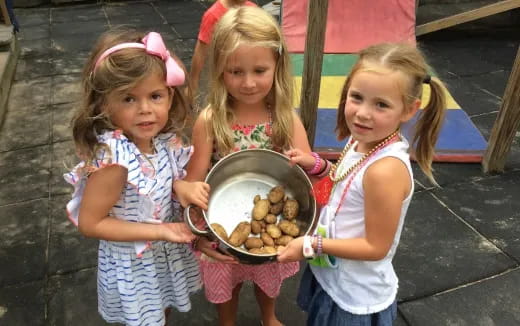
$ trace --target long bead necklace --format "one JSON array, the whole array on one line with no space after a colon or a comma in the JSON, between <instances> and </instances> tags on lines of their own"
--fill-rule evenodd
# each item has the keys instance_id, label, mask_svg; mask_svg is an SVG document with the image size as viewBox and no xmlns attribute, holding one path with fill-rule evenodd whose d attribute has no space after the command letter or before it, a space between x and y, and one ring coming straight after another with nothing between
<instances>
[{"instance_id":1,"label":"long bead necklace","mask_svg":"<svg viewBox=\"0 0 520 326\"><path fill-rule=\"evenodd\" d=\"M155 166L152 161L148 156L149 155L145 153L141 153L141 155L148 163L151 167L153 172L152 173L152 177L155 177L156 174L156 170ZM155 147L154 145L153 140L151 140L151 155L157 154L156 153Z\"/></svg>"},{"instance_id":2,"label":"long bead necklace","mask_svg":"<svg viewBox=\"0 0 520 326\"><path fill-rule=\"evenodd\" d=\"M341 164L346 154L352 147L355 142L353 139L345 146L336 164L332 166L329 175L316 183L313 188L315 199L319 205L324 205L328 203L333 187L338 183L343 180L349 175L363 166L368 159L391 142L398 134L399 130L398 129L375 146L360 159L343 173L338 176L336 174L337 169Z\"/></svg>"}]
</instances>

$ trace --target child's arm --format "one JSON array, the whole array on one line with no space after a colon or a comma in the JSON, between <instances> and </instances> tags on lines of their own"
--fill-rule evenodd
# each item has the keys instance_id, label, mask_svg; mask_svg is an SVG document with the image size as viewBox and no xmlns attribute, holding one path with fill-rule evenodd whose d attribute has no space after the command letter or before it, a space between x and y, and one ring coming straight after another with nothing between
<instances>
[{"instance_id":1,"label":"child's arm","mask_svg":"<svg viewBox=\"0 0 520 326\"><path fill-rule=\"evenodd\" d=\"M185 179L187 181L204 181L210 167L210 161L213 149L213 137L208 136L207 123L207 110L203 110L199 115L194 125L192 135L192 141L194 148L194 152L187 166L187 175Z\"/></svg>"},{"instance_id":2,"label":"child's arm","mask_svg":"<svg viewBox=\"0 0 520 326\"><path fill-rule=\"evenodd\" d=\"M208 44L205 43L199 40L197 40L195 47L191 65L189 77L191 89L194 95L196 95L198 90L200 75L204 65L208 50Z\"/></svg>"},{"instance_id":3,"label":"child's arm","mask_svg":"<svg viewBox=\"0 0 520 326\"><path fill-rule=\"evenodd\" d=\"M305 153L310 153L311 151L311 147L309 144L306 131L305 130L304 126L296 112L293 112L293 147L300 150Z\"/></svg>"},{"instance_id":4,"label":"child's arm","mask_svg":"<svg viewBox=\"0 0 520 326\"><path fill-rule=\"evenodd\" d=\"M192 204L202 208L202 209L207 210L207 205L209 197L209 192L210 188L209 185L203 182L191 182L180 179L174 181L173 186L174 192L182 207L186 207L190 204Z\"/></svg>"},{"instance_id":5,"label":"child's arm","mask_svg":"<svg viewBox=\"0 0 520 326\"><path fill-rule=\"evenodd\" d=\"M386 256L393 242L401 213L402 203L411 190L411 185L409 173L403 162L395 158L387 157L372 164L366 171L363 179L365 218L365 237L348 239L323 239L323 252L337 257L358 260L380 260ZM302 251L303 241L301 237L290 242L286 248L279 255L279 261L296 261L303 258Z\"/></svg>"},{"instance_id":6,"label":"child's arm","mask_svg":"<svg viewBox=\"0 0 520 326\"><path fill-rule=\"evenodd\" d=\"M94 172L89 176L82 199L79 215L79 230L84 236L113 241L142 241L165 240L173 242L178 242L187 243L191 241L195 238L187 226L182 223L172 223L154 224L138 223L126 221L108 215L112 208L117 202L120 197L127 180L127 170L121 166L113 165L98 170Z\"/></svg>"}]
</instances>

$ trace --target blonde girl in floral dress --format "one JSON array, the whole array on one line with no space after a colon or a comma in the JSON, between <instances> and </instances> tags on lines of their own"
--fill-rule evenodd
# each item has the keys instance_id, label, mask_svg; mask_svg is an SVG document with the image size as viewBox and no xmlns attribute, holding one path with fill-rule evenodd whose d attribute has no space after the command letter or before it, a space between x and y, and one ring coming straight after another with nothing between
<instances>
[{"instance_id":1,"label":"blonde girl in floral dress","mask_svg":"<svg viewBox=\"0 0 520 326\"><path fill-rule=\"evenodd\" d=\"M269 14L259 8L251 7L241 7L229 11L221 19L214 32L210 53L210 85L208 97L208 106L203 110L195 123L192 140L195 148L194 154L187 167L188 175L186 180L195 181L203 181L211 165L229 153L251 148L264 148L282 151L291 148L297 148L305 152L311 151L303 125L292 107L293 85L289 63L289 56L279 26ZM201 268L206 296L209 301L217 305L220 325L235 325L239 291L244 280L254 282L255 293L262 315L263 326L281 325L275 314L275 300L278 295L283 280L297 273L299 269L298 263L272 263L260 265L241 265L232 257L223 255L214 250L206 239L201 239L196 246L204 253L201 259Z\"/></svg>"}]
</instances>

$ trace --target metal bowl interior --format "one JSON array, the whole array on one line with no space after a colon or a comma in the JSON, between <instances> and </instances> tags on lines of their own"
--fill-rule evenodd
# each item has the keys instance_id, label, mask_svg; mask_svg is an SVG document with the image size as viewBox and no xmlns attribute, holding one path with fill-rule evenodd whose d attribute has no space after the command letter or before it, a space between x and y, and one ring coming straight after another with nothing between
<instances>
[{"instance_id":1,"label":"metal bowl interior","mask_svg":"<svg viewBox=\"0 0 520 326\"><path fill-rule=\"evenodd\" d=\"M316 202L311 193L312 185L306 173L298 166L291 166L287 157L274 151L262 149L245 150L228 155L217 163L207 176L206 181L211 187L211 193L208 210L204 214L207 224L218 223L224 227L229 236L237 224L243 221L251 222L252 217L253 201L255 195L259 195L266 199L270 189L275 186L280 185L284 187L287 196L298 201L300 207L296 222L299 226L302 234L308 234L314 224L316 213ZM251 254L232 247L219 238L222 244L221 249L239 258L242 262L257 264L274 260L277 255L265 255ZM210 228L211 232L216 236L214 230Z\"/></svg>"}]
</instances>

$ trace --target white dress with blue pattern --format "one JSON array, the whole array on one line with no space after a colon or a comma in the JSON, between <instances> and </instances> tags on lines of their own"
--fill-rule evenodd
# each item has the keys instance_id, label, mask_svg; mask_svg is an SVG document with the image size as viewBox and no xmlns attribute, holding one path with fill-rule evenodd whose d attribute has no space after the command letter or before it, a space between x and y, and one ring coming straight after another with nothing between
<instances>
[{"instance_id":1,"label":"white dress with blue pattern","mask_svg":"<svg viewBox=\"0 0 520 326\"><path fill-rule=\"evenodd\" d=\"M107 322L119 322L128 325L165 325L164 309L171 306L183 312L191 309L189 294L196 291L202 287L197 261L188 245L161 241L139 242L120 242L100 240L98 255L98 311ZM126 221L141 222L151 219L162 222L180 221L180 205L172 199L172 181L184 177L186 173L183 168L188 161L193 148L182 147L174 134L160 134L153 140L157 154L147 156L147 161L134 144L117 130L106 132L98 137L99 142L107 145L109 150L101 150L91 167L85 168L85 163L81 162L71 172L64 175L65 180L74 186L73 199L66 205L69 217L76 225L82 196L89 172L111 165L120 165L128 170L127 182L118 201L109 214ZM157 171L152 170L149 161L153 163Z\"/></svg>"}]
</instances>

